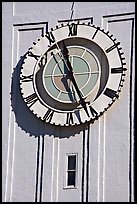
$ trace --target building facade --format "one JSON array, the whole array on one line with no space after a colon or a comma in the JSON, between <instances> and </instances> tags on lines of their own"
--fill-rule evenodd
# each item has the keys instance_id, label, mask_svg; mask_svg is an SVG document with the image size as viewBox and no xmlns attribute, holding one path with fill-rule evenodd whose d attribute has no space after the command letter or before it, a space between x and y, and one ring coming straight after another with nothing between
<instances>
[{"instance_id":1,"label":"building facade","mask_svg":"<svg viewBox=\"0 0 137 204\"><path fill-rule=\"evenodd\" d=\"M135 2L2 2L2 153L2 198L3 202L134 202L134 110L135 68L134 63L135 43L134 38ZM35 98L28 98L23 95L25 89L25 93L30 89L25 87L32 79L29 74L30 78L24 78L24 73L25 65L29 60L28 71L32 69L33 62L29 61L31 55L39 62L44 62L34 53L28 53L29 48L35 51L35 41L38 46L38 39L42 37L46 34L46 38L49 42L54 43L54 38L49 39L50 35L48 33L56 28L60 35L61 23L64 27L68 22L83 28L87 25L92 29L96 28L96 30L91 36L93 41L98 39L99 34L100 37L99 41L102 47L105 41L104 35L112 39L111 33L118 43L108 47L104 45L104 51L98 48L102 55L111 56L111 62L120 57L122 64L122 68L116 65L110 75L114 76L114 82L112 79L112 87L115 86L115 81L119 76L120 84L119 96L114 102L113 97L115 93L111 88L105 91L105 97L111 99L114 103L106 108L103 114L98 117L95 121L91 120L83 122L79 120L79 124L73 124L73 116L68 113L62 120L61 125L49 124L55 118L49 110L45 113L45 120L42 121L39 117L39 105L37 114L33 114L36 103ZM89 36L88 32L82 30L82 35L74 26L69 26L69 34L67 38L74 35ZM60 119L60 115L56 118L57 124ZM104 101L102 100L99 107L104 105ZM123 52L120 51L119 42ZM117 49L119 54L114 53ZM76 86L74 86L76 93Z\"/></svg>"}]
</instances>

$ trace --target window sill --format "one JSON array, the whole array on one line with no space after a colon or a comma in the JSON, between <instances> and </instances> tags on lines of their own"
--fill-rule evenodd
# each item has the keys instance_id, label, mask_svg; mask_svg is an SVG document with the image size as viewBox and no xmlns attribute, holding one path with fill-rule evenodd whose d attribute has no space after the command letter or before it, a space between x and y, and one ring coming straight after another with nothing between
<instances>
[{"instance_id":1,"label":"window sill","mask_svg":"<svg viewBox=\"0 0 137 204\"><path fill-rule=\"evenodd\" d=\"M78 187L71 186L67 186L62 188L65 190L68 189L78 189Z\"/></svg>"}]
</instances>

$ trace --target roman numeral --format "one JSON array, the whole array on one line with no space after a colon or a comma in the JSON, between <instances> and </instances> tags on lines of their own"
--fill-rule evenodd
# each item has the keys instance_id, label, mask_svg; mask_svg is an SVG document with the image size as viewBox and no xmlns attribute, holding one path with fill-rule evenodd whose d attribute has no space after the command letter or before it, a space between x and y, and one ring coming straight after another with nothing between
<instances>
[{"instance_id":1,"label":"roman numeral","mask_svg":"<svg viewBox=\"0 0 137 204\"><path fill-rule=\"evenodd\" d=\"M33 74L31 75L26 76L22 75L21 80L23 82L29 82L33 80Z\"/></svg>"},{"instance_id":2,"label":"roman numeral","mask_svg":"<svg viewBox=\"0 0 137 204\"><path fill-rule=\"evenodd\" d=\"M78 25L73 23L68 25L69 29L69 32L68 36L73 36L77 35L77 29Z\"/></svg>"},{"instance_id":3,"label":"roman numeral","mask_svg":"<svg viewBox=\"0 0 137 204\"><path fill-rule=\"evenodd\" d=\"M40 56L38 55L33 54L30 50L28 53L28 56L33 57L37 60L38 60Z\"/></svg>"},{"instance_id":4,"label":"roman numeral","mask_svg":"<svg viewBox=\"0 0 137 204\"><path fill-rule=\"evenodd\" d=\"M36 93L34 93L30 95L25 98L27 105L29 105L29 109L38 99Z\"/></svg>"},{"instance_id":5,"label":"roman numeral","mask_svg":"<svg viewBox=\"0 0 137 204\"><path fill-rule=\"evenodd\" d=\"M74 124L73 116L71 112L69 113L67 113L66 124L70 124L68 125L73 124Z\"/></svg>"},{"instance_id":6,"label":"roman numeral","mask_svg":"<svg viewBox=\"0 0 137 204\"><path fill-rule=\"evenodd\" d=\"M49 109L48 110L43 117L43 121L46 122L51 122L54 112L53 110Z\"/></svg>"},{"instance_id":7,"label":"roman numeral","mask_svg":"<svg viewBox=\"0 0 137 204\"><path fill-rule=\"evenodd\" d=\"M118 97L117 92L114 90L107 88L106 89L104 93L105 95L113 99L114 97Z\"/></svg>"},{"instance_id":8,"label":"roman numeral","mask_svg":"<svg viewBox=\"0 0 137 204\"><path fill-rule=\"evenodd\" d=\"M95 32L92 37L92 39L94 39L99 29L99 28L98 26Z\"/></svg>"},{"instance_id":9,"label":"roman numeral","mask_svg":"<svg viewBox=\"0 0 137 204\"><path fill-rule=\"evenodd\" d=\"M93 117L98 115L98 114L95 109L91 106L89 106L90 110L91 113Z\"/></svg>"},{"instance_id":10,"label":"roman numeral","mask_svg":"<svg viewBox=\"0 0 137 204\"><path fill-rule=\"evenodd\" d=\"M49 41L50 45L52 45L50 44L55 42L55 38L52 32L47 32L45 36L45 38L46 36Z\"/></svg>"},{"instance_id":11,"label":"roman numeral","mask_svg":"<svg viewBox=\"0 0 137 204\"><path fill-rule=\"evenodd\" d=\"M119 41L118 43L117 43L113 45L107 49L106 48L106 53L108 53L117 47L120 43Z\"/></svg>"},{"instance_id":12,"label":"roman numeral","mask_svg":"<svg viewBox=\"0 0 137 204\"><path fill-rule=\"evenodd\" d=\"M111 68L111 73L113 74L122 73L122 72L127 70L127 69L122 67L118 67L116 68Z\"/></svg>"},{"instance_id":13,"label":"roman numeral","mask_svg":"<svg viewBox=\"0 0 137 204\"><path fill-rule=\"evenodd\" d=\"M44 68L45 64L46 66L47 60L47 55L43 55L41 59L40 60L39 64L40 68Z\"/></svg>"}]
</instances>

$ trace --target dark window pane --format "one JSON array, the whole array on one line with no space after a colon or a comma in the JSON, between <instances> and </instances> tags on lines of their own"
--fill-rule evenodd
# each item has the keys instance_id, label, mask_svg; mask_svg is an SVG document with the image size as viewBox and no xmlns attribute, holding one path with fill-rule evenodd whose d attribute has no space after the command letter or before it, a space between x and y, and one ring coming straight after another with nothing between
<instances>
[{"instance_id":1,"label":"dark window pane","mask_svg":"<svg viewBox=\"0 0 137 204\"><path fill-rule=\"evenodd\" d=\"M68 156L68 170L75 170L76 166L76 155L72 156Z\"/></svg>"},{"instance_id":2,"label":"dark window pane","mask_svg":"<svg viewBox=\"0 0 137 204\"><path fill-rule=\"evenodd\" d=\"M75 172L71 171L73 172L68 172L68 181L67 185L70 186L71 185L75 186Z\"/></svg>"}]
</instances>

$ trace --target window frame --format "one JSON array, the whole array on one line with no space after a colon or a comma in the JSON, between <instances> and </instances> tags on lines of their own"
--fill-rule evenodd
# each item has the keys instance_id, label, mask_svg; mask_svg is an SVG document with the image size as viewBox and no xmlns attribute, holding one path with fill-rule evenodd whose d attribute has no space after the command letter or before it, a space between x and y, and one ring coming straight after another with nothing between
<instances>
[{"instance_id":1,"label":"window frame","mask_svg":"<svg viewBox=\"0 0 137 204\"><path fill-rule=\"evenodd\" d=\"M65 168L65 180L64 189L77 189L78 183L78 153L66 153L66 157ZM75 170L70 170L68 168L68 158L72 156L75 156L76 158ZM75 185L68 185L68 172L74 172L75 171Z\"/></svg>"}]
</instances>

